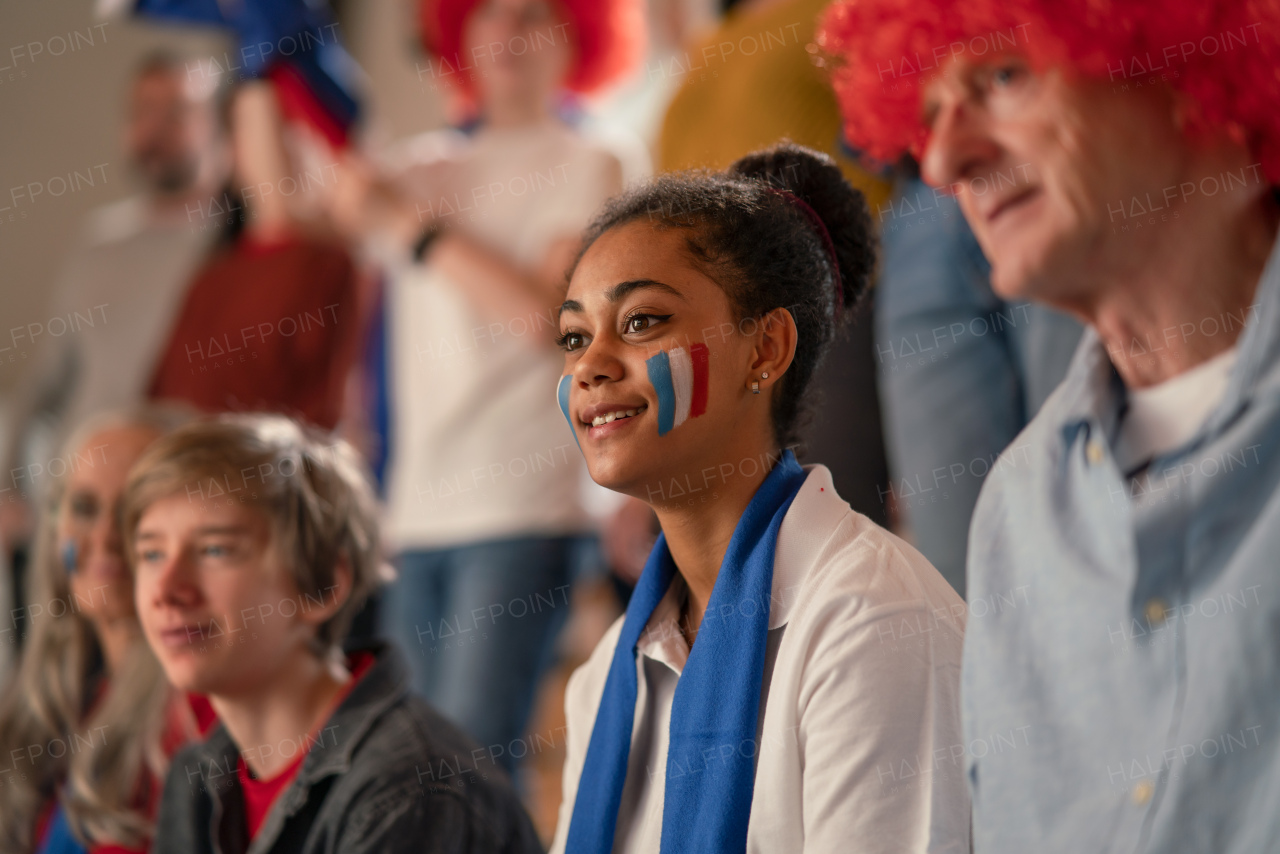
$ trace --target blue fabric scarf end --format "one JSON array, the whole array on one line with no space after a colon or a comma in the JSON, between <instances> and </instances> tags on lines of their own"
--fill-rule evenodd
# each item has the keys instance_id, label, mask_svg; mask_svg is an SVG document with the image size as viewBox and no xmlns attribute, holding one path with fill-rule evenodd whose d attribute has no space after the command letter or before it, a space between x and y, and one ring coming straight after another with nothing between
<instances>
[{"instance_id":1,"label":"blue fabric scarf end","mask_svg":"<svg viewBox=\"0 0 1280 854\"><path fill-rule=\"evenodd\" d=\"M780 525L807 475L787 449L755 494L736 527L723 561L694 645L677 684L671 716L661 839L661 853L745 850L754 781L757 725L767 638L777 537ZM664 537L660 534L630 601L590 740L569 828L567 850L576 854L606 854L613 849L618 811L627 774L637 692L636 647L652 613L670 586L676 570Z\"/></svg>"}]
</instances>

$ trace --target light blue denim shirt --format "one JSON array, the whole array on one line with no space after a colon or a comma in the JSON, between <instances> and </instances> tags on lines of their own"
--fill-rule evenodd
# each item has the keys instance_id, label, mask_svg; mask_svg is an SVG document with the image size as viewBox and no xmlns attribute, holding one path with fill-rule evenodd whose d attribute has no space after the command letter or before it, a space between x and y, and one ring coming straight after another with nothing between
<instances>
[{"instance_id":1,"label":"light blue denim shirt","mask_svg":"<svg viewBox=\"0 0 1280 854\"><path fill-rule=\"evenodd\" d=\"M1251 309L1163 332L1167 341L1133 342L1155 354L1193 334L1212 334L1214 323L1243 324L1237 358L1223 398L1191 441L1153 461L1147 486L1125 479L1111 455L1126 392L1095 332L1087 330L1064 381L1015 443L1029 452L1000 460L986 482L975 512L968 555L970 610L964 655L963 710L967 760L973 795L976 852L1201 852L1223 854L1280 851L1280 251L1274 246Z\"/></svg>"}]
</instances>

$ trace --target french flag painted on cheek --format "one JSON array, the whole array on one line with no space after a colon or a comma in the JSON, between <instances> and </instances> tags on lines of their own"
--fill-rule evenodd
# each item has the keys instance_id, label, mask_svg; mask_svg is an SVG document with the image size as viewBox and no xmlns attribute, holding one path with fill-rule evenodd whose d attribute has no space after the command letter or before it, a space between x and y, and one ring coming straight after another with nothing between
<instances>
[{"instance_id":1,"label":"french flag painted on cheek","mask_svg":"<svg viewBox=\"0 0 1280 854\"><path fill-rule=\"evenodd\" d=\"M705 413L707 404L709 352L704 343L691 344L688 350L682 347L660 352L646 360L647 373L658 397L658 434L662 436L689 419Z\"/></svg>"}]
</instances>

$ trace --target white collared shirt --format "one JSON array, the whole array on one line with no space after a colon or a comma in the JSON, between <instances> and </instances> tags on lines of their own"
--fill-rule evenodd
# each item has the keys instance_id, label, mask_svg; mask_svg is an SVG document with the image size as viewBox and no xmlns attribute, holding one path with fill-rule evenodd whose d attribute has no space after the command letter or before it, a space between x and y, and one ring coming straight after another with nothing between
<instances>
[{"instance_id":1,"label":"white collared shirt","mask_svg":"<svg viewBox=\"0 0 1280 854\"><path fill-rule=\"evenodd\" d=\"M768 641L757 737L756 770L747 842L749 852L961 852L969 850L969 808L958 696L965 604L917 550L854 511L835 492L828 469L813 465L780 528L775 559ZM622 854L658 854L660 846L670 716L675 689L689 651L676 625L684 583L678 575L649 620L637 648L637 698L630 754L613 850ZM563 853L585 755L622 624L621 617L571 678L566 693L567 749L562 802L552 854Z\"/></svg>"}]
</instances>

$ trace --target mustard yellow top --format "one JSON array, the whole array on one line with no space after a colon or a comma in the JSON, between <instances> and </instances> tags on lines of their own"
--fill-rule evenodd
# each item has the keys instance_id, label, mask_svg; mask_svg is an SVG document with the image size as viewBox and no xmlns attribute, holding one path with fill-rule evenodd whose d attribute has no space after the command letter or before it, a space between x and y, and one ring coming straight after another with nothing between
<instances>
[{"instance_id":1,"label":"mustard yellow top","mask_svg":"<svg viewBox=\"0 0 1280 854\"><path fill-rule=\"evenodd\" d=\"M811 52L818 16L830 0L790 0L761 9L729 14L714 33L690 44L684 52L662 62L662 73L684 78L667 111L658 143L657 159L661 172L700 167L721 170L743 155L786 139L834 156L849 182L863 191L872 212L889 199L890 182L868 174L839 150L840 117L827 69L817 66Z\"/></svg>"}]
</instances>

